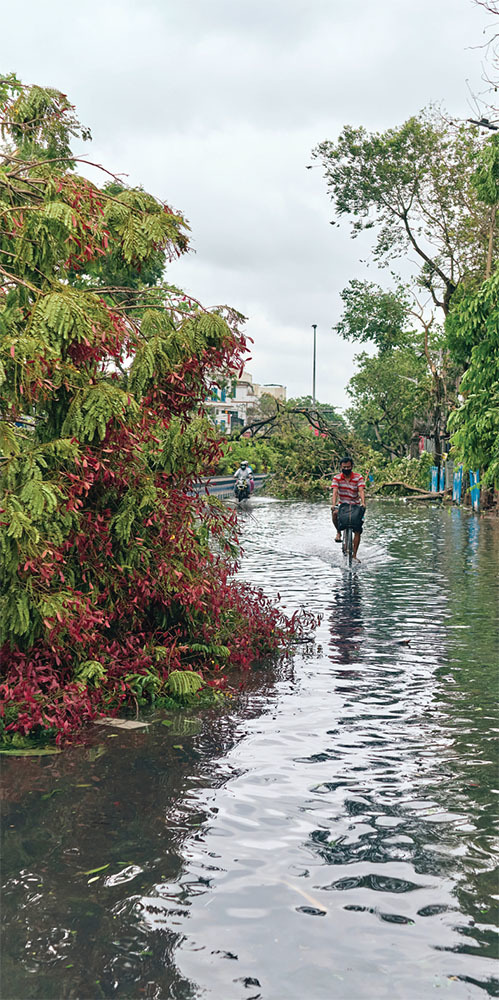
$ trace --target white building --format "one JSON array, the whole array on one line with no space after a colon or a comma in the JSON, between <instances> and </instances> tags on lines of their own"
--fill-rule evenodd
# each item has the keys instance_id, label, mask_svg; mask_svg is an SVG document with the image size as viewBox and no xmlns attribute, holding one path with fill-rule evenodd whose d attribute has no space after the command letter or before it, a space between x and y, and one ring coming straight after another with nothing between
<instances>
[{"instance_id":1,"label":"white building","mask_svg":"<svg viewBox=\"0 0 499 1000\"><path fill-rule=\"evenodd\" d=\"M286 386L272 383L273 384L255 385L254 387L259 397L267 394L282 402L286 402Z\"/></svg>"},{"instance_id":2,"label":"white building","mask_svg":"<svg viewBox=\"0 0 499 1000\"><path fill-rule=\"evenodd\" d=\"M286 398L286 387L278 384L260 385L254 383L251 374L243 372L242 376L234 380L224 388L214 387L212 394L205 402L215 425L227 433L248 423L252 416L252 412L257 406L260 397L267 393L284 402Z\"/></svg>"}]
</instances>

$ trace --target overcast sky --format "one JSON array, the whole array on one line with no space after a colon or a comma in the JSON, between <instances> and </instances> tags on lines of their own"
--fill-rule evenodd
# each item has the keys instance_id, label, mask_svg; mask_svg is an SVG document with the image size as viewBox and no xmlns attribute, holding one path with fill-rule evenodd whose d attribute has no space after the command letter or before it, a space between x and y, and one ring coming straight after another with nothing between
<instances>
[{"instance_id":1,"label":"overcast sky","mask_svg":"<svg viewBox=\"0 0 499 1000\"><path fill-rule=\"evenodd\" d=\"M169 277L207 305L231 303L248 317L247 331L254 341L249 369L258 383L286 383L289 396L312 392L312 322L318 325L317 395L320 400L347 406L346 385L353 372L354 347L341 341L331 330L341 311L340 291L352 277L377 277L375 270L358 260L369 256L369 246L350 239L347 227L331 228L332 211L320 169L306 170L312 148L323 139L334 139L345 123L377 129L398 125L430 102L443 102L453 115L469 116L467 80L473 90L480 90L480 50L487 15L470 0L156 0L89 0L84 4L63 0L23 0L22 7L4 6L2 14L1 70L17 72L24 82L51 85L66 92L93 133L93 144L80 150L182 211L191 224L194 253L170 267Z\"/></svg>"}]
</instances>

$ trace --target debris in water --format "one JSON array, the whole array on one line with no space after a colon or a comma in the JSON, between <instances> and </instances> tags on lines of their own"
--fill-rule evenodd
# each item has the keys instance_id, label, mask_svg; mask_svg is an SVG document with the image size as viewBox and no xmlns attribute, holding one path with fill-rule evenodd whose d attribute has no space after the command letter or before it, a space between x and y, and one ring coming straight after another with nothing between
<instances>
[{"instance_id":1,"label":"debris in water","mask_svg":"<svg viewBox=\"0 0 499 1000\"><path fill-rule=\"evenodd\" d=\"M95 720L95 724L117 727L117 728L129 730L140 728L147 728L150 723L133 720L123 719L111 717L102 717Z\"/></svg>"},{"instance_id":2,"label":"debris in water","mask_svg":"<svg viewBox=\"0 0 499 1000\"><path fill-rule=\"evenodd\" d=\"M306 892L294 885L283 879L279 879L280 882L285 885L289 888L297 892L310 903L313 907L322 912L327 913L326 908L318 901L313 897Z\"/></svg>"}]
</instances>

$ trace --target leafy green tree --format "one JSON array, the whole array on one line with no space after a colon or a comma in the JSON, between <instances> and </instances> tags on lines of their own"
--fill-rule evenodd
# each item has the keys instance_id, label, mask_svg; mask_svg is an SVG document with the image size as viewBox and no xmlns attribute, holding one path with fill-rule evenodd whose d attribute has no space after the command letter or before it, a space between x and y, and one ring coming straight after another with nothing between
<instances>
[{"instance_id":1,"label":"leafy green tree","mask_svg":"<svg viewBox=\"0 0 499 1000\"><path fill-rule=\"evenodd\" d=\"M215 371L229 379L241 366L246 343L239 329L240 316L229 308L209 311L159 277L167 261L187 248L187 227L182 217L141 189L101 188L77 174L70 139L87 137L65 95L10 79L0 84L0 123L4 144L0 157L0 466L0 616L1 680L0 729L17 737L35 732L68 733L101 710L172 696L175 672L195 667L209 677L210 664L227 659L229 638L231 663L248 666L253 656L277 648L284 635L275 612L261 597L229 580L237 552L234 520L216 499L196 495L192 488L200 472L216 465L220 445L202 406Z\"/></svg>"},{"instance_id":2,"label":"leafy green tree","mask_svg":"<svg viewBox=\"0 0 499 1000\"><path fill-rule=\"evenodd\" d=\"M333 329L344 339L363 343L372 342L383 353L415 339L413 333L406 330L409 311L409 301L406 290L400 285L394 290L385 290L375 283L352 279L341 293L344 308L342 317Z\"/></svg>"},{"instance_id":3,"label":"leafy green tree","mask_svg":"<svg viewBox=\"0 0 499 1000\"><path fill-rule=\"evenodd\" d=\"M392 459L406 455L414 432L418 427L418 417L423 422L430 407L431 399L431 381L428 375L424 356L418 355L411 348L401 347L373 356L363 353L356 357L358 370L348 384L353 404L347 412L353 431L362 440Z\"/></svg>"},{"instance_id":4,"label":"leafy green tree","mask_svg":"<svg viewBox=\"0 0 499 1000\"><path fill-rule=\"evenodd\" d=\"M468 359L468 365L461 382L462 403L449 417L449 427L452 432L452 444L456 458L470 468L482 468L484 483L497 486L499 482L499 268L493 275L483 283L479 289L464 296L451 312L447 320L448 338L454 353L460 357Z\"/></svg>"},{"instance_id":5,"label":"leafy green tree","mask_svg":"<svg viewBox=\"0 0 499 1000\"><path fill-rule=\"evenodd\" d=\"M485 273L485 280L491 276L496 226L497 207L499 203L499 136L493 135L485 145L480 154L477 168L472 177L472 184L480 201L490 209L487 257Z\"/></svg>"},{"instance_id":6,"label":"leafy green tree","mask_svg":"<svg viewBox=\"0 0 499 1000\"><path fill-rule=\"evenodd\" d=\"M499 267L491 274L493 237L499 201L499 136L493 135L485 144L480 154L472 182L480 199L489 212L489 240L484 282L471 282L457 293L446 321L447 345L452 356L464 372L460 386L462 403L449 419L449 427L452 432L452 444L457 459L469 467L482 469L484 482L496 486L499 479Z\"/></svg>"},{"instance_id":7,"label":"leafy green tree","mask_svg":"<svg viewBox=\"0 0 499 1000\"><path fill-rule=\"evenodd\" d=\"M425 112L411 118L402 125L382 133L369 133L362 127L346 126L336 141L323 141L312 153L321 160L337 217L350 216L353 237L366 230L375 230L374 257L381 265L398 258L416 254L420 262L418 281L421 288L429 292L435 305L448 312L452 296L461 281L485 270L490 224L489 213L479 199L472 183L481 141L478 130L467 125L455 127L433 112ZM494 228L492 253L495 260L498 250L498 235Z\"/></svg>"},{"instance_id":8,"label":"leafy green tree","mask_svg":"<svg viewBox=\"0 0 499 1000\"><path fill-rule=\"evenodd\" d=\"M170 288L172 293L180 294L178 289L167 285L164 278L165 263L179 256L188 249L188 236L189 228L184 219L175 239L166 247L159 241L155 247L149 244L147 256L130 260L127 251L127 241L139 239L138 225L133 233L130 227L123 228L123 222L130 211L139 219L141 212L145 215L157 214L158 201L141 188L129 189L117 181L110 181L102 187L103 208L107 236L105 253L93 257L70 272L69 278L72 285L84 289L98 290L105 300L136 318L140 318L145 308L162 308L166 289Z\"/></svg>"},{"instance_id":9,"label":"leafy green tree","mask_svg":"<svg viewBox=\"0 0 499 1000\"><path fill-rule=\"evenodd\" d=\"M361 368L348 385L354 397L354 405L349 414L352 425L363 440L394 456L404 454L414 432L423 432L434 437L436 462L440 461L442 453L442 435L455 391L456 369L445 346L443 334L432 319L428 320L415 306L411 308L409 292L400 285L388 291L373 283L353 280L341 294L345 305L343 315L335 330L346 339L361 342L373 342L378 348L378 354L373 358L361 353L356 359ZM414 329L415 318L419 321L420 332Z\"/></svg>"},{"instance_id":10,"label":"leafy green tree","mask_svg":"<svg viewBox=\"0 0 499 1000\"><path fill-rule=\"evenodd\" d=\"M272 443L272 439L259 440L258 438L247 440L243 438L235 440L228 439L225 443L223 449L223 454L220 459L217 468L217 473L221 475L229 475L235 473L241 461L245 460L249 462L254 472L260 473L267 472L273 472L278 463L278 454Z\"/></svg>"}]
</instances>

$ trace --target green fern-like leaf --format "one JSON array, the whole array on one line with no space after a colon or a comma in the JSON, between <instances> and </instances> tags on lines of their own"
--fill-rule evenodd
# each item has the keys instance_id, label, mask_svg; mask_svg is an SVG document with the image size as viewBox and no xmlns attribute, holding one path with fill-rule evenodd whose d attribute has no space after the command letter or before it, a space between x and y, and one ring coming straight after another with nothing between
<instances>
[{"instance_id":1,"label":"green fern-like leaf","mask_svg":"<svg viewBox=\"0 0 499 1000\"><path fill-rule=\"evenodd\" d=\"M100 682L106 677L106 669L99 661L93 660L88 660L81 663L76 670L74 676L75 681L82 684L87 685L90 683L96 686L99 686Z\"/></svg>"},{"instance_id":2,"label":"green fern-like leaf","mask_svg":"<svg viewBox=\"0 0 499 1000\"><path fill-rule=\"evenodd\" d=\"M192 643L190 646L190 652L201 655L207 658L226 659L230 656L230 651L228 647L224 645L211 644L209 645L198 643Z\"/></svg>"},{"instance_id":3,"label":"green fern-like leaf","mask_svg":"<svg viewBox=\"0 0 499 1000\"><path fill-rule=\"evenodd\" d=\"M4 421L0 421L0 451L3 456L7 456L19 453L19 443L17 439L13 428Z\"/></svg>"},{"instance_id":4,"label":"green fern-like leaf","mask_svg":"<svg viewBox=\"0 0 499 1000\"><path fill-rule=\"evenodd\" d=\"M177 670L170 673L166 684L167 689L176 697L184 697L196 693L203 685L203 681L199 674L189 671L179 671Z\"/></svg>"},{"instance_id":5,"label":"green fern-like leaf","mask_svg":"<svg viewBox=\"0 0 499 1000\"><path fill-rule=\"evenodd\" d=\"M69 409L62 428L63 435L72 436L85 441L93 441L95 437L102 440L106 433L108 422L113 419L120 419L127 410L133 414L138 413L138 407L134 400L116 385L107 383L101 383L96 386L92 386L75 398Z\"/></svg>"}]
</instances>

